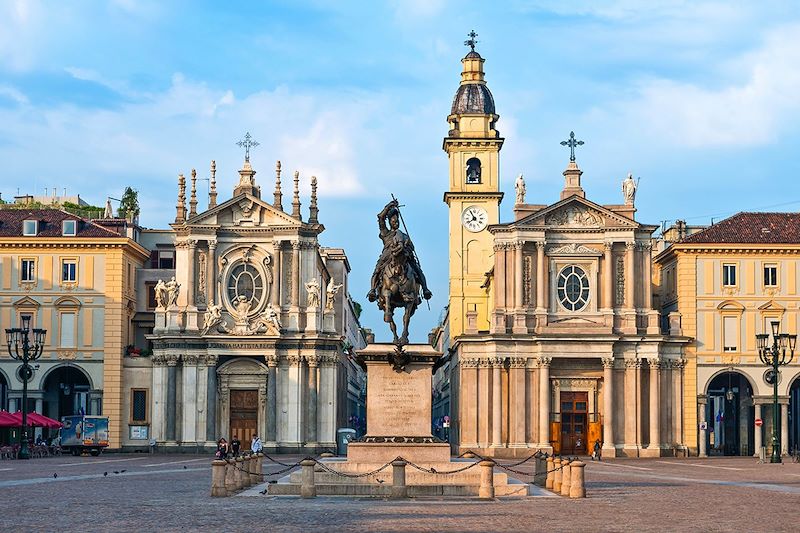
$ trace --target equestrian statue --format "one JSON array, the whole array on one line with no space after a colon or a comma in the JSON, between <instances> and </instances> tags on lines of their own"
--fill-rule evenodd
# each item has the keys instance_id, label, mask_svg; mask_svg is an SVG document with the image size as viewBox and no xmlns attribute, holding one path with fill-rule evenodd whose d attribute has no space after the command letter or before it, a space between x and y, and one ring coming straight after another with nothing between
<instances>
[{"instance_id":1,"label":"equestrian statue","mask_svg":"<svg viewBox=\"0 0 800 533\"><path fill-rule=\"evenodd\" d=\"M393 342L399 352L408 342L408 329L410 320L423 298L429 300L432 296L421 268L410 237L400 229L401 222L405 225L400 212L398 200L393 198L378 215L379 236L383 243L383 248L371 279L371 289L367 295L369 302L378 302L378 306L384 313L384 321L388 323L393 335ZM399 338L393 316L396 308L404 308L402 333Z\"/></svg>"}]
</instances>

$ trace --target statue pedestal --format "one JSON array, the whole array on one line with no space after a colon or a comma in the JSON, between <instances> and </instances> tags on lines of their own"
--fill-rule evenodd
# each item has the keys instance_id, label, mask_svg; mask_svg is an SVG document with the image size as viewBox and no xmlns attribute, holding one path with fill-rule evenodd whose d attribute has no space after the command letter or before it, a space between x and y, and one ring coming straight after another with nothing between
<instances>
[{"instance_id":1,"label":"statue pedestal","mask_svg":"<svg viewBox=\"0 0 800 533\"><path fill-rule=\"evenodd\" d=\"M328 333L335 333L335 315L333 310L326 310L323 314L323 332Z\"/></svg>"},{"instance_id":2,"label":"statue pedestal","mask_svg":"<svg viewBox=\"0 0 800 533\"><path fill-rule=\"evenodd\" d=\"M166 311L166 330L173 332L181 330L180 317L181 313L180 310L174 308Z\"/></svg>"},{"instance_id":3,"label":"statue pedestal","mask_svg":"<svg viewBox=\"0 0 800 533\"><path fill-rule=\"evenodd\" d=\"M167 322L166 312L161 307L155 311L155 323L153 331L154 334L165 333L167 328L166 324Z\"/></svg>"},{"instance_id":4,"label":"statue pedestal","mask_svg":"<svg viewBox=\"0 0 800 533\"><path fill-rule=\"evenodd\" d=\"M310 333L314 333L318 331L319 327L319 312L318 308L307 308L305 315L306 321L305 328L305 332Z\"/></svg>"},{"instance_id":5,"label":"statue pedestal","mask_svg":"<svg viewBox=\"0 0 800 533\"><path fill-rule=\"evenodd\" d=\"M403 352L410 357L410 361L401 372L394 370L388 359L395 351L394 345L386 343L369 345L357 353L367 366L367 434L361 441L348 444L348 462L367 463L385 463L399 456L413 462L449 462L450 448L447 443L437 442L431 434L431 401L432 367L441 354L428 345L406 345Z\"/></svg>"}]
</instances>

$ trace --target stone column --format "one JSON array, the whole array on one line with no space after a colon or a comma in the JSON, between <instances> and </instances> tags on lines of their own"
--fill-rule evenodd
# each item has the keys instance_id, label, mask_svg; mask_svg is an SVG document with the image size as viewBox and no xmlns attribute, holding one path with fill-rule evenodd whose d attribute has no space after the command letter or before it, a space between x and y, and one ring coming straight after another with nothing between
<instances>
[{"instance_id":1,"label":"stone column","mask_svg":"<svg viewBox=\"0 0 800 533\"><path fill-rule=\"evenodd\" d=\"M317 421L318 399L318 376L319 358L315 355L310 355L306 357L308 365L308 391L307 406L308 412L306 442L313 443L317 442Z\"/></svg>"},{"instance_id":2,"label":"stone column","mask_svg":"<svg viewBox=\"0 0 800 533\"><path fill-rule=\"evenodd\" d=\"M652 450L659 449L661 441L660 436L660 371L661 363L656 358L649 360L650 373L649 394L649 443L648 448Z\"/></svg>"},{"instance_id":3,"label":"stone column","mask_svg":"<svg viewBox=\"0 0 800 533\"><path fill-rule=\"evenodd\" d=\"M271 303L276 310L280 310L281 302L281 292L282 282L281 273L283 261L282 254L282 241L276 240L273 243L274 255L272 265L273 281L271 291Z\"/></svg>"},{"instance_id":4,"label":"stone column","mask_svg":"<svg viewBox=\"0 0 800 533\"><path fill-rule=\"evenodd\" d=\"M292 278L291 297L291 306L298 309L300 300L300 275L301 267L300 258L301 244L298 240L291 243L292 249L292 270L291 274Z\"/></svg>"},{"instance_id":5,"label":"stone column","mask_svg":"<svg viewBox=\"0 0 800 533\"><path fill-rule=\"evenodd\" d=\"M477 405L476 401L478 376L478 360L475 358L460 358L459 362L460 372L460 388L458 397L459 407L459 416L457 421L460 443L466 448L473 448L477 447L478 440L477 427Z\"/></svg>"},{"instance_id":6,"label":"stone column","mask_svg":"<svg viewBox=\"0 0 800 533\"><path fill-rule=\"evenodd\" d=\"M526 402L525 368L527 360L521 357L514 357L509 359L509 377L508 381L509 385L508 404L509 434L508 441L511 448L522 448L527 447L525 432L527 403Z\"/></svg>"},{"instance_id":7,"label":"stone column","mask_svg":"<svg viewBox=\"0 0 800 533\"><path fill-rule=\"evenodd\" d=\"M781 455L787 455L789 451L789 436L788 413L788 400L787 403L780 403L781 415L780 413L781 421L781 437L780 441L781 451Z\"/></svg>"},{"instance_id":8,"label":"stone column","mask_svg":"<svg viewBox=\"0 0 800 533\"><path fill-rule=\"evenodd\" d=\"M151 432L150 437L155 439L160 442L165 440L166 432L165 426L166 420L167 394L166 362L164 356L159 353L155 353L151 358L153 366L152 373L152 395L150 408L152 413L151 418Z\"/></svg>"},{"instance_id":9,"label":"stone column","mask_svg":"<svg viewBox=\"0 0 800 533\"><path fill-rule=\"evenodd\" d=\"M698 396L699 422L699 438L698 453L699 457L707 457L707 429L702 429L704 424L707 424L707 396Z\"/></svg>"},{"instance_id":10,"label":"stone column","mask_svg":"<svg viewBox=\"0 0 800 533\"><path fill-rule=\"evenodd\" d=\"M643 282L643 300L642 307L648 311L652 309L652 263L650 249L651 251L651 243L642 243L641 247L642 259L644 267Z\"/></svg>"},{"instance_id":11,"label":"stone column","mask_svg":"<svg viewBox=\"0 0 800 533\"><path fill-rule=\"evenodd\" d=\"M540 414L539 421L540 448L549 448L551 445L549 441L550 437L550 405L551 401L550 378L550 366L552 359L551 357L538 357L540 379L539 392L540 392L539 403Z\"/></svg>"},{"instance_id":12,"label":"stone column","mask_svg":"<svg viewBox=\"0 0 800 533\"><path fill-rule=\"evenodd\" d=\"M625 307L632 310L635 306L635 283L634 260L635 242L628 242L624 245L626 246L625 267Z\"/></svg>"},{"instance_id":13,"label":"stone column","mask_svg":"<svg viewBox=\"0 0 800 533\"><path fill-rule=\"evenodd\" d=\"M507 278L506 267L506 244L496 244L495 249L495 308L504 310L507 306L506 295L506 282Z\"/></svg>"},{"instance_id":14,"label":"stone column","mask_svg":"<svg viewBox=\"0 0 800 533\"><path fill-rule=\"evenodd\" d=\"M208 242L209 253L207 263L207 301L209 306L212 304L216 304L217 295L216 294L217 281L216 266L217 262L216 255L217 240L210 239Z\"/></svg>"},{"instance_id":15,"label":"stone column","mask_svg":"<svg viewBox=\"0 0 800 533\"><path fill-rule=\"evenodd\" d=\"M547 307L546 300L546 282L545 259L544 249L545 245L544 241L537 241L536 244L537 259L536 276L536 313L544 313Z\"/></svg>"},{"instance_id":16,"label":"stone column","mask_svg":"<svg viewBox=\"0 0 800 533\"><path fill-rule=\"evenodd\" d=\"M603 392L603 450L610 452L612 457L615 456L614 433L614 416L613 401L614 389L613 385L614 375L614 356L609 357L603 357L602 362L604 371ZM586 443L591 447L594 443Z\"/></svg>"},{"instance_id":17,"label":"stone column","mask_svg":"<svg viewBox=\"0 0 800 533\"><path fill-rule=\"evenodd\" d=\"M176 418L177 396L176 384L177 382L177 370L178 356L174 354L167 354L167 405L165 406L166 420L166 441L176 441Z\"/></svg>"},{"instance_id":18,"label":"stone column","mask_svg":"<svg viewBox=\"0 0 800 533\"><path fill-rule=\"evenodd\" d=\"M606 241L604 244L604 255L603 278L603 307L604 307L610 310L614 308L613 268L614 270L612 248L613 250L613 241Z\"/></svg>"},{"instance_id":19,"label":"stone column","mask_svg":"<svg viewBox=\"0 0 800 533\"><path fill-rule=\"evenodd\" d=\"M190 239L186 241L187 243L189 252L188 256L187 269L189 285L190 286L181 288L186 291L187 295L187 306L191 308L195 307L195 292L196 286L195 273L196 253L197 241L193 239Z\"/></svg>"},{"instance_id":20,"label":"stone column","mask_svg":"<svg viewBox=\"0 0 800 533\"><path fill-rule=\"evenodd\" d=\"M181 435L180 439L183 444L192 444L196 442L196 420L198 408L196 391L197 385L197 356L194 354L184 354L182 362L182 380L181 403L182 407L181 416L182 421L181 428Z\"/></svg>"},{"instance_id":21,"label":"stone column","mask_svg":"<svg viewBox=\"0 0 800 533\"><path fill-rule=\"evenodd\" d=\"M760 452L761 447L763 446L762 439L762 427L754 424L754 443L755 451L754 456L758 457ZM762 416L762 406L758 403L754 403L754 419L760 419Z\"/></svg>"},{"instance_id":22,"label":"stone column","mask_svg":"<svg viewBox=\"0 0 800 533\"><path fill-rule=\"evenodd\" d=\"M206 428L206 440L210 442L214 442L218 439L216 431L217 411L217 377L216 366L218 358L216 355L206 355L204 363L207 367L207 405Z\"/></svg>"},{"instance_id":23,"label":"stone column","mask_svg":"<svg viewBox=\"0 0 800 533\"><path fill-rule=\"evenodd\" d=\"M501 395L501 370L503 366L503 358L491 358L490 362L492 369L492 428L491 447L502 447L502 435L501 430L502 426Z\"/></svg>"},{"instance_id":24,"label":"stone column","mask_svg":"<svg viewBox=\"0 0 800 533\"><path fill-rule=\"evenodd\" d=\"M630 450L638 450L639 440L639 429L640 422L637 418L637 413L640 402L637 395L638 385L638 381L637 376L641 363L640 359L625 359L625 371L624 394L625 401L624 410L625 414L624 435L624 448Z\"/></svg>"},{"instance_id":25,"label":"stone column","mask_svg":"<svg viewBox=\"0 0 800 533\"><path fill-rule=\"evenodd\" d=\"M515 309L520 310L524 309L523 286L524 277L523 272L523 259L524 253L523 248L524 244L521 240L514 245L515 266L514 273Z\"/></svg>"},{"instance_id":26,"label":"stone column","mask_svg":"<svg viewBox=\"0 0 800 533\"><path fill-rule=\"evenodd\" d=\"M672 362L676 380L675 387L675 405L674 410L675 421L676 443L685 449L686 445L683 434L683 405L684 401L683 394L683 370L685 363L685 359L679 359Z\"/></svg>"},{"instance_id":27,"label":"stone column","mask_svg":"<svg viewBox=\"0 0 800 533\"><path fill-rule=\"evenodd\" d=\"M273 443L277 442L277 369L279 358L277 354L273 354L267 357L268 371L267 394L266 433L265 442Z\"/></svg>"}]
</instances>

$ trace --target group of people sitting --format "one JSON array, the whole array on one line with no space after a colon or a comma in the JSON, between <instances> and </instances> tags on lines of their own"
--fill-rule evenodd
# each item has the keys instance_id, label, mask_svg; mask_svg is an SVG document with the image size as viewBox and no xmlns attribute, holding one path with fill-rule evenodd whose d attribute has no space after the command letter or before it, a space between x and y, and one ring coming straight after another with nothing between
<instances>
[{"instance_id":1,"label":"group of people sitting","mask_svg":"<svg viewBox=\"0 0 800 533\"><path fill-rule=\"evenodd\" d=\"M241 442L236 434L234 436L229 444L225 438L220 438L218 442L217 449L215 454L218 459L226 458L231 456L236 457L240 454ZM262 441L257 435L253 435L251 442L250 449L254 454L262 451L263 447Z\"/></svg>"}]
</instances>

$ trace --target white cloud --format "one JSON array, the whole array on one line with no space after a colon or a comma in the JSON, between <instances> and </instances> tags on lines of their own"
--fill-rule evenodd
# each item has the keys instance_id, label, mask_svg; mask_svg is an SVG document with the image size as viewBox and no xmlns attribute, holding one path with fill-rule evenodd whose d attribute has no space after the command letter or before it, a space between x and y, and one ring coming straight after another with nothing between
<instances>
[{"instance_id":1,"label":"white cloud","mask_svg":"<svg viewBox=\"0 0 800 533\"><path fill-rule=\"evenodd\" d=\"M663 141L670 141L675 145L692 147L721 146L749 146L770 143L781 134L781 130L796 123L800 109L800 101L796 97L800 90L800 44L793 38L800 30L800 25L783 27L768 33L761 47L753 52L743 55L729 65L721 65L736 79L725 84L711 87L698 83L683 82L660 78L640 81L633 89L635 95L631 100L615 103L600 113L601 117L620 115L622 121L638 131L644 131Z\"/></svg>"},{"instance_id":2,"label":"white cloud","mask_svg":"<svg viewBox=\"0 0 800 533\"><path fill-rule=\"evenodd\" d=\"M6 98L11 100L19 104L26 104L30 101L27 96L17 89L13 87L5 85L0 85L0 98Z\"/></svg>"}]
</instances>

